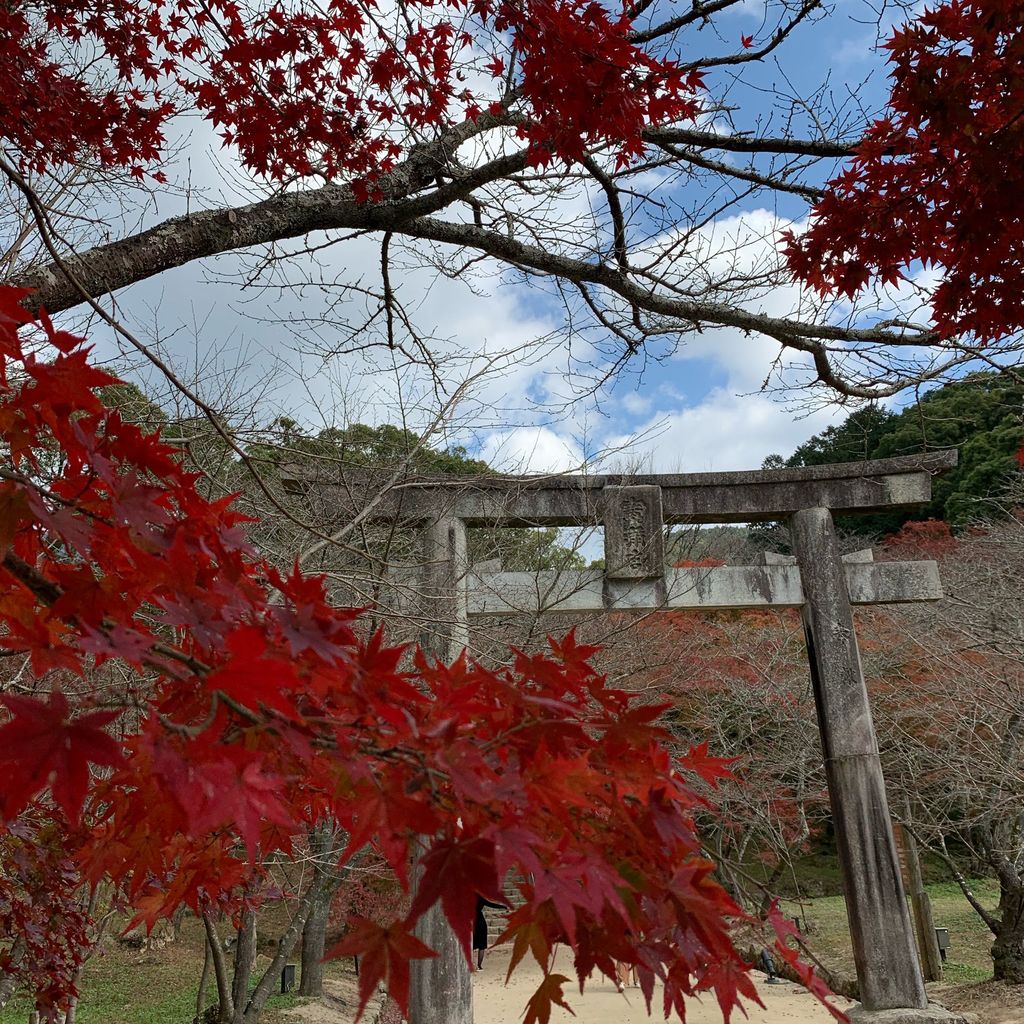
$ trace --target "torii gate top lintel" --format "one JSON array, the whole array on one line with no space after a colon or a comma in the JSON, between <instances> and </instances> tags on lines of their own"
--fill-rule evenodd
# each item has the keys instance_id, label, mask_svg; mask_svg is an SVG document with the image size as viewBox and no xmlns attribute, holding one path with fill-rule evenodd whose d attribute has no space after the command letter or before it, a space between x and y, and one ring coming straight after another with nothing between
<instances>
[{"instance_id":1,"label":"torii gate top lintel","mask_svg":"<svg viewBox=\"0 0 1024 1024\"><path fill-rule=\"evenodd\" d=\"M956 449L888 459L773 470L674 474L561 474L541 476L490 475L436 478L405 476L393 481L386 472L331 464L321 471L285 466L284 484L297 491L316 490L366 522L427 522L442 517L462 520L468 526L587 526L605 519L605 505L619 487L660 489L662 520L666 525L771 521L786 518L804 508L823 507L837 514L869 514L880 510L923 505L931 499L931 477L953 468L958 461Z\"/></svg>"}]
</instances>

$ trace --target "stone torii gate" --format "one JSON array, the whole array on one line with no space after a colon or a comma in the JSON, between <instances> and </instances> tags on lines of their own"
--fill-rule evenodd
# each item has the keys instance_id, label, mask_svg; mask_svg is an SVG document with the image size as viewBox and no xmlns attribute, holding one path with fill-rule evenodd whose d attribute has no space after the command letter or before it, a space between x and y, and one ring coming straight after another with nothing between
<instances>
[{"instance_id":1,"label":"stone torii gate","mask_svg":"<svg viewBox=\"0 0 1024 1024\"><path fill-rule=\"evenodd\" d=\"M938 600L941 588L935 562L885 563L841 559L832 514L865 514L926 504L931 498L931 477L956 465L955 450L851 464L765 471L691 474L411 479L380 490L381 479L312 479L305 470L293 474L296 489L315 490L341 515L357 514L360 521L420 525L424 539L420 583L429 624L424 641L436 657L451 661L467 643L470 617L530 613L786 607L801 608L861 1000L860 1019L897 1024L926 1024L959 1019L928 1003L903 886L869 702L854 631L852 605ZM604 524L605 569L531 573L473 571L467 560L467 527L581 526ZM788 521L795 558L767 557L763 566L665 569L663 527L667 524L738 523ZM410 1024L472 1024L472 989L469 971L457 939L437 907L422 918L418 934L441 955L414 964Z\"/></svg>"}]
</instances>

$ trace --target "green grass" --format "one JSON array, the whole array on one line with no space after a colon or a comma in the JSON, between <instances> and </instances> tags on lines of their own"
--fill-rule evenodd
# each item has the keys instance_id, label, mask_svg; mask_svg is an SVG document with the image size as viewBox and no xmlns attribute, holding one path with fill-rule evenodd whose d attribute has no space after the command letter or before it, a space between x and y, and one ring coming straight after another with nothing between
<instances>
[{"instance_id":1,"label":"green grass","mask_svg":"<svg viewBox=\"0 0 1024 1024\"><path fill-rule=\"evenodd\" d=\"M944 972L944 979L953 983L983 981L992 977L992 964L989 952L992 942L991 934L967 901L958 886L952 882L938 882L926 886L930 898L935 926L948 928L951 946ZM802 905L792 901L783 901L787 914L800 916L807 921L806 943L827 966L852 975L853 967L845 905L842 896L827 896L802 901ZM993 879L975 879L970 882L973 891L983 905L994 908L998 901L998 887Z\"/></svg>"},{"instance_id":2,"label":"green grass","mask_svg":"<svg viewBox=\"0 0 1024 1024\"><path fill-rule=\"evenodd\" d=\"M190 1024L194 1017L198 985L194 978L169 978L146 968L134 971L124 971L120 978L84 978L82 996L77 1013L78 1024ZM278 1011L290 1009L303 1001L299 996L275 994L268 1001L262 1017L265 1024L274 1024ZM27 1000L13 1000L0 1014L0 1024L25 1024L32 1007Z\"/></svg>"},{"instance_id":3,"label":"green grass","mask_svg":"<svg viewBox=\"0 0 1024 1024\"><path fill-rule=\"evenodd\" d=\"M840 895L842 890L842 879L836 852L833 848L821 846L794 858L791 868L787 868L777 879L772 890L785 897L806 897L815 898ZM943 883L948 877L948 867L936 857L924 852L921 856L921 867L926 885ZM757 880L765 881L772 869L752 854L743 864L744 870ZM945 883L955 887L956 883Z\"/></svg>"},{"instance_id":4,"label":"green grass","mask_svg":"<svg viewBox=\"0 0 1024 1024\"><path fill-rule=\"evenodd\" d=\"M181 940L153 951L130 950L115 946L106 948L90 960L83 974L81 996L77 1012L78 1024L191 1024L194 1017L199 980L202 968L202 937L194 921L185 925ZM277 1024L278 1012L295 1006L303 1000L293 994L283 995L276 993L268 1001L262 1019L265 1024ZM32 1006L27 999L15 999L0 1014L0 1024L25 1024ZM206 1004L215 1000L215 991L211 984ZM254 976L252 982L253 988L259 976Z\"/></svg>"},{"instance_id":5,"label":"green grass","mask_svg":"<svg viewBox=\"0 0 1024 1024\"><path fill-rule=\"evenodd\" d=\"M148 962L141 956L137 963L128 962L117 952L94 958L87 966L83 976L82 992L77 1013L79 1024L187 1024L193 1018L198 984L198 972L174 969L166 962ZM20 999L11 1002L0 1015L0 1024L24 1024L32 1007L28 1001Z\"/></svg>"},{"instance_id":6,"label":"green grass","mask_svg":"<svg viewBox=\"0 0 1024 1024\"><path fill-rule=\"evenodd\" d=\"M992 970L980 968L966 964L947 961L943 967L943 980L951 984L972 984L992 979Z\"/></svg>"}]
</instances>

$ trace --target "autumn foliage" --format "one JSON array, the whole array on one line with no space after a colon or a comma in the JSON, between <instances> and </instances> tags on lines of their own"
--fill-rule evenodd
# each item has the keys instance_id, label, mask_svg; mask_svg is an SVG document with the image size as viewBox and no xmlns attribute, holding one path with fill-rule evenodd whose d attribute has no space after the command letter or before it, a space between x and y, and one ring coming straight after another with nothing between
<instances>
[{"instance_id":1,"label":"autumn foliage","mask_svg":"<svg viewBox=\"0 0 1024 1024\"><path fill-rule=\"evenodd\" d=\"M797 239L790 235L786 251L792 271L815 288L853 296L874 279L895 283L914 265L939 268L942 277L932 297L933 323L941 338L969 332L985 343L1024 328L1024 243L1019 216L1024 177L1024 4L1021 0L950 0L930 8L898 30L888 42L892 87L887 114L869 127L853 158L816 205L808 232Z\"/></svg>"},{"instance_id":2,"label":"autumn foliage","mask_svg":"<svg viewBox=\"0 0 1024 1024\"><path fill-rule=\"evenodd\" d=\"M448 0L405 3L399 29L371 4L339 0L320 6L271 3L251 11L230 0L162 2L158 0L56 0L43 5L46 33L19 4L0 6L0 132L36 171L94 153L107 166L129 166L140 178L162 150L166 121L179 110L197 108L238 150L249 169L279 179L312 174L354 176L366 197L373 194L373 182L405 153L392 126L412 133L483 113L501 114L506 62L516 63L518 93L529 102L531 114L513 125L531 143L533 163L581 157L588 143L609 142L624 160L640 152L642 126L696 114L701 75L651 55L630 41L631 19L591 0ZM94 45L108 72L91 85L63 67L58 42Z\"/></svg>"},{"instance_id":3,"label":"autumn foliage","mask_svg":"<svg viewBox=\"0 0 1024 1024\"><path fill-rule=\"evenodd\" d=\"M724 767L702 748L673 765L653 708L605 685L571 635L540 655L515 654L510 668L494 672L461 659L449 667L416 655L414 672L401 670L402 651L360 631L356 611L331 607L322 578L279 572L246 545L244 521L227 500L207 500L175 451L104 406L96 392L113 379L90 364L82 341L48 323L26 324L18 290L0 290L0 426L11 450L0 491L1 648L30 662L20 689L1 696L0 767L5 780L0 846L71 886L111 879L138 919L151 924L183 904L195 911L236 908L264 859L329 814L350 834L343 861L369 845L405 884L417 842L424 836L423 876L409 910L392 920L352 917L338 953L361 953L363 1001L382 978L402 1005L408 997L409 961L433 955L411 932L419 915L437 900L468 944L477 893L494 898L508 872L516 872L523 901L508 922L514 964L530 953L547 973L555 942L570 944L579 976L613 971L612 957L637 963L648 1002L656 976L664 981L664 1010L681 1012L688 994L712 990L725 1010L756 994L727 932L739 910L720 887L693 831L696 798L686 776L714 781ZM44 1006L67 997L77 956L72 954L3 965L27 972ZM562 980L547 976L530 1005L529 1022L561 998ZM130 668L129 683L103 683L102 668L111 658ZM25 913L0 892L0 915L15 928ZM43 923L43 945L71 921L53 917Z\"/></svg>"}]
</instances>

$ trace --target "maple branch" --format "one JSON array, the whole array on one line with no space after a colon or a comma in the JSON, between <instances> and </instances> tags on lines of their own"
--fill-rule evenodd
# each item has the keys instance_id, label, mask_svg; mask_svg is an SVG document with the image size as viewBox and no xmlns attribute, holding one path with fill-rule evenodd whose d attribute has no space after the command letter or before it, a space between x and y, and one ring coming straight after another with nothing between
<instances>
[{"instance_id":1,"label":"maple branch","mask_svg":"<svg viewBox=\"0 0 1024 1024\"><path fill-rule=\"evenodd\" d=\"M528 159L525 149L467 169L456 163L455 152L464 142L485 131L512 123L512 116L485 114L475 122L464 122L432 143L414 147L406 161L376 182L382 197L376 204L361 200L350 184L329 184L316 189L280 193L262 201L233 208L204 211L173 218L134 235L74 255L30 271L7 282L13 286L34 289L23 305L33 313L43 306L51 314L74 307L89 296L95 298L199 259L331 229L370 231L397 229L407 220L439 211L462 199L481 186L526 168ZM441 170L451 179L421 196L422 190L435 183ZM3 168L12 177L12 168Z\"/></svg>"},{"instance_id":2,"label":"maple branch","mask_svg":"<svg viewBox=\"0 0 1024 1024\"><path fill-rule=\"evenodd\" d=\"M721 161L714 160L663 142L658 145L666 153L675 158L705 169L778 191L794 194L813 202L821 198L826 194L824 189L796 183L791 183L769 175L760 174L752 170L735 167Z\"/></svg>"},{"instance_id":3,"label":"maple branch","mask_svg":"<svg viewBox=\"0 0 1024 1024\"><path fill-rule=\"evenodd\" d=\"M169 220L131 236L64 258L86 293L94 298L195 260L326 230L397 230L410 218L428 215L466 198L477 188L527 167L526 151L508 154L467 170L455 164L455 150L472 137L495 128L515 124L520 119L508 112L497 115L484 114L475 122L463 122L433 142L413 147L407 160L377 182L383 197L379 203L360 202L350 185L328 184L316 189L280 193L257 203L189 214ZM645 130L643 139L655 145L674 144L735 152L770 153L839 158L853 154L856 143L721 134L695 129L662 127ZM32 311L44 306L51 314L79 305L83 298L56 261L13 278L9 283L36 291L24 304ZM425 195L410 198L436 182L441 171L453 177Z\"/></svg>"},{"instance_id":4,"label":"maple branch","mask_svg":"<svg viewBox=\"0 0 1024 1024\"><path fill-rule=\"evenodd\" d=\"M389 254L390 244L393 234L390 230L384 233L381 245L381 273L383 288L383 301L386 317L387 340L389 348L395 349L394 312L395 299L390 277L390 258Z\"/></svg>"},{"instance_id":5,"label":"maple branch","mask_svg":"<svg viewBox=\"0 0 1024 1024\"><path fill-rule=\"evenodd\" d=\"M647 128L643 133L644 140L656 144L667 142L693 147L736 152L787 154L829 158L842 158L854 155L860 141L809 140L780 137L759 137L740 133L728 135L705 130L682 128L668 126Z\"/></svg>"},{"instance_id":6,"label":"maple branch","mask_svg":"<svg viewBox=\"0 0 1024 1024\"><path fill-rule=\"evenodd\" d=\"M819 381L841 394L855 398L886 398L912 385L940 377L951 368L968 362L974 357L953 344L948 358L929 369L916 368L909 374L885 374L881 380L857 383L843 375L834 364L834 357L852 354L847 345L906 347L933 346L941 342L937 333L902 322L888 322L899 330L891 330L886 324L860 328L770 316L723 303L691 299L670 288L662 293L606 264L564 255L520 241L506 234L423 216L400 229L406 235L481 251L521 269L549 274L573 283L599 285L628 302L634 309L680 321L674 328L680 333L707 327L732 327L748 333L759 333L777 340L784 348L810 355ZM670 329L663 326L657 329L662 333Z\"/></svg>"},{"instance_id":7,"label":"maple branch","mask_svg":"<svg viewBox=\"0 0 1024 1024\"><path fill-rule=\"evenodd\" d=\"M682 28L699 21L707 21L715 13L733 6L742 0L711 0L711 2L703 4L694 3L692 7L687 13L644 30L631 32L628 38L636 46L671 34ZM629 18L634 19L652 4L655 0L642 0L629 11Z\"/></svg>"},{"instance_id":8,"label":"maple branch","mask_svg":"<svg viewBox=\"0 0 1024 1024\"><path fill-rule=\"evenodd\" d=\"M733 66L760 60L779 47L795 28L821 6L821 0L805 0L798 11L793 15L787 23L779 26L765 45L759 48L720 57L701 59L681 65L684 70L693 70L724 66Z\"/></svg>"},{"instance_id":9,"label":"maple branch","mask_svg":"<svg viewBox=\"0 0 1024 1024\"><path fill-rule=\"evenodd\" d=\"M28 589L44 604L49 608L63 596L63 589L11 551L7 550L0 564L5 569ZM152 654L141 658L142 663L161 673L166 671L166 666L159 661L160 657L175 661L187 667L194 673L201 676L209 674L213 669L199 659L180 650L160 642L155 642L148 647ZM251 709L241 704L221 689L212 692L210 714L205 723L195 727L186 726L161 719L168 728L185 735L195 736L211 721L219 701L243 718L254 724L267 725L266 720ZM77 618L65 615L65 621L73 625L77 623Z\"/></svg>"},{"instance_id":10,"label":"maple branch","mask_svg":"<svg viewBox=\"0 0 1024 1024\"><path fill-rule=\"evenodd\" d=\"M0 157L0 169L23 193L37 222L37 226L47 251L51 254L60 273L80 299L84 300L103 320L159 369L170 383L196 406L229 448L235 453L271 506L289 522L324 540L329 539L314 526L297 518L280 503L258 471L250 454L241 447L215 410L207 403L174 372L168 364L130 331L115 317L104 309L88 291L73 267L57 251L53 238L54 233L48 214L42 207L34 191L19 172Z\"/></svg>"},{"instance_id":11,"label":"maple branch","mask_svg":"<svg viewBox=\"0 0 1024 1024\"><path fill-rule=\"evenodd\" d=\"M618 190L612 176L606 173L591 156L583 160L583 165L600 185L605 193L613 226L613 250L617 264L624 273L630 271L626 246L626 233L623 212Z\"/></svg>"},{"instance_id":12,"label":"maple branch","mask_svg":"<svg viewBox=\"0 0 1024 1024\"><path fill-rule=\"evenodd\" d=\"M561 253L550 246L520 242L510 233L483 228L479 217L473 225L435 219L431 215L471 196L475 189L523 170L529 161L525 150L504 155L467 169L457 163L454 152L463 141L486 129L515 123L516 115L504 113L457 126L435 142L414 147L406 161L379 181L384 200L374 204L359 201L352 186L333 184L296 193L285 193L241 207L202 212L173 219L138 234L65 259L50 248L56 262L12 282L38 291L25 303L55 312L76 305L83 295L91 298L193 260L327 230L377 231L467 248L523 270L554 276L576 285L594 285L624 299L633 310L633 352L652 334L700 330L701 326L731 327L772 337L784 348L811 356L818 382L848 397L874 398L892 395L912 384L936 377L965 358L952 354L937 368L895 374L891 369L874 378L856 380L837 370L834 359L852 353L846 346L929 346L939 339L923 329L854 328L770 317L717 302L693 300L679 287L632 269L626 252L624 218L613 179L591 158L583 165L605 190L613 223L616 267ZM718 135L693 129L650 129L645 138L670 153L675 144L734 151L834 157L850 153L852 145L834 142ZM818 190L730 167L730 175L813 199ZM720 162L681 152L678 157L721 173ZM656 329L641 322L641 313L679 321ZM183 384L182 389L210 419L210 410ZM225 439L248 467L247 457L229 437ZM387 265L387 246L382 249L382 267Z\"/></svg>"},{"instance_id":13,"label":"maple branch","mask_svg":"<svg viewBox=\"0 0 1024 1024\"><path fill-rule=\"evenodd\" d=\"M20 582L44 604L49 607L56 603L63 595L63 589L9 549L4 555L0 564L16 579ZM158 642L151 645L150 650L155 654L181 663L197 674L203 674L211 671L209 666L180 650ZM144 659L145 664L161 672L165 671L166 666L155 660ZM77 619L66 616L65 620L70 624L77 624ZM228 698L222 694L227 703Z\"/></svg>"},{"instance_id":14,"label":"maple branch","mask_svg":"<svg viewBox=\"0 0 1024 1024\"><path fill-rule=\"evenodd\" d=\"M925 345L935 339L931 332L896 333L880 328L852 328L767 316L722 303L702 301L659 294L605 264L563 255L511 238L507 235L470 225L423 217L402 225L401 232L410 236L478 250L517 266L552 274L575 283L586 282L604 287L648 312L677 318L686 321L763 333L782 339L792 339L796 348L800 339L842 342L862 342L909 346Z\"/></svg>"},{"instance_id":15,"label":"maple branch","mask_svg":"<svg viewBox=\"0 0 1024 1024\"><path fill-rule=\"evenodd\" d=\"M63 592L58 585L49 580L9 549L3 557L2 564L5 569L28 589L41 601L48 606L52 605L59 599Z\"/></svg>"},{"instance_id":16,"label":"maple branch","mask_svg":"<svg viewBox=\"0 0 1024 1024\"><path fill-rule=\"evenodd\" d=\"M900 824L908 830L917 843L938 856L945 864L967 900L983 922L989 929L993 935L998 935L1000 921L995 917L981 904L966 878L953 858L949 856L944 837L940 836L940 843L938 847L931 843L908 821L903 818L897 818Z\"/></svg>"},{"instance_id":17,"label":"maple branch","mask_svg":"<svg viewBox=\"0 0 1024 1024\"><path fill-rule=\"evenodd\" d=\"M327 186L311 193L283 196L237 209L191 215L175 219L132 238L102 246L66 261L84 290L98 294L198 258L229 249L277 241L313 231L341 227L388 230L408 236L474 249L515 266L559 277L577 284L584 282L604 287L647 313L680 319L680 331L702 324L736 328L773 337L786 347L812 355L821 381L852 397L875 397L896 392L921 376L900 380L888 388L854 385L833 370L824 341L896 346L925 346L937 340L930 332L891 331L880 328L852 328L765 316L721 303L700 301L659 293L617 269L519 241L507 234L421 215L420 211L443 207L448 203L437 194L373 207L357 203L346 186ZM39 288L32 302L54 311L77 304L79 291L47 268L14 283ZM523 154L496 159L471 173L458 187L470 190L482 179L505 176L509 167L526 161Z\"/></svg>"},{"instance_id":18,"label":"maple branch","mask_svg":"<svg viewBox=\"0 0 1024 1024\"><path fill-rule=\"evenodd\" d=\"M193 726L186 725L172 720L165 714L159 712L158 717L161 724L169 731L181 736L192 739L196 738L212 725L215 719L222 692L218 690L213 692L210 703L210 707L205 719Z\"/></svg>"}]
</instances>

